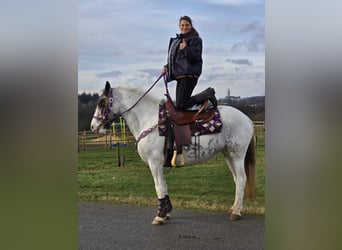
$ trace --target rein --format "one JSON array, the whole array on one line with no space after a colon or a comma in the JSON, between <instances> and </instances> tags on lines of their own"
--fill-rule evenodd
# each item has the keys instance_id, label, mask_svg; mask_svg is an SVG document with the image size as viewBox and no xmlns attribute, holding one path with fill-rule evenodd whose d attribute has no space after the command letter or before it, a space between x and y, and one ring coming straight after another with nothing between
<instances>
[{"instance_id":1,"label":"rein","mask_svg":"<svg viewBox=\"0 0 342 250\"><path fill-rule=\"evenodd\" d=\"M158 127L159 124L157 124L145 130L139 135L135 144L136 144L136 148L137 146L141 139L142 139L152 132L152 130L153 130ZM169 91L168 90L167 83L166 74L162 74L157 80L158 82L161 77L162 76L163 76L166 92L166 96L170 97ZM149 88L148 92L150 90Z\"/></svg>"},{"instance_id":2,"label":"rein","mask_svg":"<svg viewBox=\"0 0 342 250\"><path fill-rule=\"evenodd\" d=\"M131 107L124 111L120 113L115 115L106 121L104 121L104 127L106 123L108 125L109 125L115 120L131 110L146 96L157 83L163 76L164 80L165 86L167 86L166 74L161 74L147 91L134 103ZM112 107L113 101L112 92L112 88L110 89L109 102L109 106L105 112L103 116L106 117L110 112ZM98 117L94 117L94 118L99 119ZM168 90L167 91L168 93Z\"/></svg>"}]
</instances>

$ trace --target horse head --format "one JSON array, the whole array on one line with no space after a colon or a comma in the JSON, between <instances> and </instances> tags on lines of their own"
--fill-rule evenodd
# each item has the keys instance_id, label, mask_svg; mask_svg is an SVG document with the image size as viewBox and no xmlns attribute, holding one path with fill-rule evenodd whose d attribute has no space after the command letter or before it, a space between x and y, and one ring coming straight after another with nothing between
<instances>
[{"instance_id":1,"label":"horse head","mask_svg":"<svg viewBox=\"0 0 342 250\"><path fill-rule=\"evenodd\" d=\"M109 82L107 80L103 92L99 98L91 123L91 130L94 132L101 133L105 133L109 129L111 124L115 118L115 114L113 112L113 104L114 100L113 98L112 89Z\"/></svg>"}]
</instances>

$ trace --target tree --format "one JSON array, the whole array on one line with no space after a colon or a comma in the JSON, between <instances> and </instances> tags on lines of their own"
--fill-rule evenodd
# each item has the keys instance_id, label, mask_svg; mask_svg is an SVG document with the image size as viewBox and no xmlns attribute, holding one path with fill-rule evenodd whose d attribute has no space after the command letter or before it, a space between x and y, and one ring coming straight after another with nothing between
<instances>
[{"instance_id":1,"label":"tree","mask_svg":"<svg viewBox=\"0 0 342 250\"><path fill-rule=\"evenodd\" d=\"M79 131L88 130L90 129L90 125L92 117L96 107L99 96L98 94L89 94L83 93L80 95L78 95L78 129Z\"/></svg>"}]
</instances>

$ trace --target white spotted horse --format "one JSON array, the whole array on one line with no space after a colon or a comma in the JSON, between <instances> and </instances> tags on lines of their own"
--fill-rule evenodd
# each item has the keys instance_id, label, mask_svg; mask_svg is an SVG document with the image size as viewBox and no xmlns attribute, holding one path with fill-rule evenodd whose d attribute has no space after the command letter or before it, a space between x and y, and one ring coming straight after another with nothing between
<instances>
[{"instance_id":1,"label":"white spotted horse","mask_svg":"<svg viewBox=\"0 0 342 250\"><path fill-rule=\"evenodd\" d=\"M113 121L117 117L122 116L126 122L131 132L137 141L137 149L140 157L149 167L152 174L159 203L156 217L153 219L152 224L159 225L163 224L170 216L172 206L168 191L167 183L164 177L164 166L165 160L164 147L165 137L160 136L158 127L159 119L158 114L160 105L160 101L148 95L143 95L138 90L121 87L111 88L110 83L107 81L103 92L99 99L91 124L91 130L98 133L105 133ZM241 218L241 211L243 208L243 198L254 200L256 195L255 170L256 161L255 152L255 140L252 121L244 114L240 111L232 107L218 105L217 110L221 116L222 126L221 132L217 133L200 135L200 147L194 145L184 146L182 150L185 166L193 165L205 162L216 154L222 152L226 162L232 174L235 184L235 199L233 204L229 210L230 215L229 220L237 220ZM201 156L196 158L196 154Z\"/></svg>"}]
</instances>

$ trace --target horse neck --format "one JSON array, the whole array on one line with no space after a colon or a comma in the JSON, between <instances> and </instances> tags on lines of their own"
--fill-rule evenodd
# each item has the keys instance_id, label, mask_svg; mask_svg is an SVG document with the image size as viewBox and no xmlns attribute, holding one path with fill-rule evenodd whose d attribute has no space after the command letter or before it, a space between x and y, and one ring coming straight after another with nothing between
<instances>
[{"instance_id":1,"label":"horse neck","mask_svg":"<svg viewBox=\"0 0 342 250\"><path fill-rule=\"evenodd\" d=\"M158 113L158 101L153 99L148 96L143 97L132 109L127 112L123 114L123 119L124 118L130 130L135 137L136 138L145 130L151 127L157 123ZM117 96L114 96L114 99L118 106L121 113L127 110L133 106L143 94L137 93L133 90L126 89L122 88L118 88L116 92L117 92Z\"/></svg>"}]
</instances>

